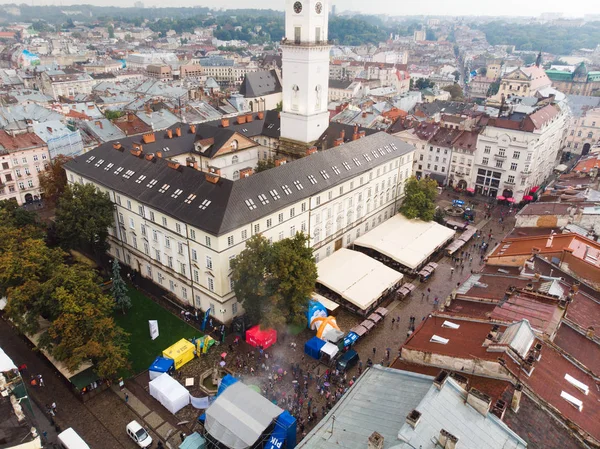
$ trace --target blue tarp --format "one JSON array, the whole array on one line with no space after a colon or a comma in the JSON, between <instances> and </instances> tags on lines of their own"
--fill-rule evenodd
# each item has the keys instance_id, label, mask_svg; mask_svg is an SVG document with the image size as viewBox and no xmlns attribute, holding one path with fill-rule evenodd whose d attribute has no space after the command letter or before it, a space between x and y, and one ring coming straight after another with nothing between
<instances>
[{"instance_id":1,"label":"blue tarp","mask_svg":"<svg viewBox=\"0 0 600 449\"><path fill-rule=\"evenodd\" d=\"M163 356L158 356L149 368L149 371L153 371L157 372L164 373L168 372L174 365L174 360L169 358L161 357Z\"/></svg>"},{"instance_id":2,"label":"blue tarp","mask_svg":"<svg viewBox=\"0 0 600 449\"><path fill-rule=\"evenodd\" d=\"M351 346L353 343L357 341L359 337L356 333L352 332L349 332L344 338L344 347Z\"/></svg>"},{"instance_id":3,"label":"blue tarp","mask_svg":"<svg viewBox=\"0 0 600 449\"><path fill-rule=\"evenodd\" d=\"M238 380L238 379L231 375L228 374L222 378L220 384L218 388L217 397L221 394L222 394L224 390L233 384L239 381Z\"/></svg>"},{"instance_id":4,"label":"blue tarp","mask_svg":"<svg viewBox=\"0 0 600 449\"><path fill-rule=\"evenodd\" d=\"M296 419L285 410L281 415L278 416L275 423L275 427L272 433L269 437L269 439L265 449L280 449L284 447L287 449L293 449L296 445L296 428L297 426Z\"/></svg>"},{"instance_id":5,"label":"blue tarp","mask_svg":"<svg viewBox=\"0 0 600 449\"><path fill-rule=\"evenodd\" d=\"M183 443L179 445L179 449L205 449L205 439L201 435L196 432L186 437Z\"/></svg>"},{"instance_id":6,"label":"blue tarp","mask_svg":"<svg viewBox=\"0 0 600 449\"><path fill-rule=\"evenodd\" d=\"M313 358L318 360L320 357L320 351L322 347L327 343L315 336L309 340L305 344L305 353Z\"/></svg>"}]
</instances>

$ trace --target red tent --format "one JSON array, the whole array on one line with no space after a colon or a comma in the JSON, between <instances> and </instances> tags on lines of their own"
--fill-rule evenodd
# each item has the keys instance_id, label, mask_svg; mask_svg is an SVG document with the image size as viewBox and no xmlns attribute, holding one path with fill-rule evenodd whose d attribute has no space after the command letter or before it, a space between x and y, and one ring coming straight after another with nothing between
<instances>
[{"instance_id":1,"label":"red tent","mask_svg":"<svg viewBox=\"0 0 600 449\"><path fill-rule=\"evenodd\" d=\"M263 330L258 326L254 326L246 331L246 341L251 345L256 347L260 346L264 349L266 349L273 345L277 340L277 331L273 329L267 329Z\"/></svg>"}]
</instances>

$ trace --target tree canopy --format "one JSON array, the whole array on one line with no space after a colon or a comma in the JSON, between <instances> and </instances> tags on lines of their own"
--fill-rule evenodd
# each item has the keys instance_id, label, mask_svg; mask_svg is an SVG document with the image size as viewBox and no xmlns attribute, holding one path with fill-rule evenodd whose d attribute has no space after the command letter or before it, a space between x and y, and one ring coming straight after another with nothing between
<instances>
[{"instance_id":1,"label":"tree canopy","mask_svg":"<svg viewBox=\"0 0 600 449\"><path fill-rule=\"evenodd\" d=\"M317 277L317 271L314 257L308 244L310 239L304 234L297 233L294 237L271 243L261 235L255 235L246 242L246 247L231 263L235 294L252 322L257 322L266 327L281 327L287 323L304 323L309 298L313 291Z\"/></svg>"},{"instance_id":2,"label":"tree canopy","mask_svg":"<svg viewBox=\"0 0 600 449\"><path fill-rule=\"evenodd\" d=\"M121 275L120 270L120 266L117 258L115 257L112 264L112 280L111 293L115 302L115 308L121 309L121 310L124 315L128 309L131 308L131 300L127 293L127 287Z\"/></svg>"},{"instance_id":3,"label":"tree canopy","mask_svg":"<svg viewBox=\"0 0 600 449\"><path fill-rule=\"evenodd\" d=\"M463 91L459 84L456 83L452 85L442 88L442 90L449 92L451 96L451 100L454 101L458 101L463 99Z\"/></svg>"},{"instance_id":4,"label":"tree canopy","mask_svg":"<svg viewBox=\"0 0 600 449\"><path fill-rule=\"evenodd\" d=\"M114 226L113 205L107 193L99 192L93 184L75 184L66 186L64 193L60 199L56 211L56 232L63 247L70 248L77 246L85 246L97 252L105 252L108 248L106 240L108 236L108 228Z\"/></svg>"},{"instance_id":5,"label":"tree canopy","mask_svg":"<svg viewBox=\"0 0 600 449\"><path fill-rule=\"evenodd\" d=\"M62 155L57 155L49 164L45 171L42 172L39 177L40 184L40 188L44 195L44 200L49 203L55 205L64 192L67 184L67 177L63 165L72 159L72 158Z\"/></svg>"},{"instance_id":6,"label":"tree canopy","mask_svg":"<svg viewBox=\"0 0 600 449\"><path fill-rule=\"evenodd\" d=\"M112 315L114 304L113 298L102 293L98 275L88 266L81 264L72 264L61 249L48 247L43 239L44 235L40 228L34 225L16 227L10 211L0 206L0 219L4 219L0 231L0 294L7 297L6 312L20 331L33 334L43 330L38 346L49 351L55 359L65 364L71 371L75 371L83 362L90 360L94 363L96 372L102 377L112 377L121 369L127 367L127 334L115 325ZM43 319L48 326L40 327Z\"/></svg>"},{"instance_id":7,"label":"tree canopy","mask_svg":"<svg viewBox=\"0 0 600 449\"><path fill-rule=\"evenodd\" d=\"M438 185L436 181L432 179L423 177L424 178L418 179L414 176L407 180L405 187L405 197L399 211L406 217L410 219L420 219L424 221L430 221L434 218L435 210L435 200L438 193L437 189Z\"/></svg>"}]
</instances>

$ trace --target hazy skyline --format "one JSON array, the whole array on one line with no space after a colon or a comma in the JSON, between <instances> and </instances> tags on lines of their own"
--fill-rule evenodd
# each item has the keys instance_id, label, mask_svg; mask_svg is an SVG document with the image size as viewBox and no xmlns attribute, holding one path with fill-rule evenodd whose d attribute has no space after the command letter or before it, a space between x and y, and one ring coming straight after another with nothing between
<instances>
[{"instance_id":1,"label":"hazy skyline","mask_svg":"<svg viewBox=\"0 0 600 449\"><path fill-rule=\"evenodd\" d=\"M547 12L556 12L563 13L567 16L581 16L585 14L600 14L600 2L596 0L574 0L567 2L556 0L531 0L527 2L512 0L500 3L492 2L474 2L470 0L455 0L451 2L443 0L432 0L425 4L418 2L404 3L397 2L392 3L388 0L372 0L368 2L356 0L339 0L332 3L337 5L338 10L352 10L370 14L407 15L468 15L535 16ZM33 5L63 5L92 4L98 6L115 6L132 7L136 0L127 0L123 1L115 0L65 0L59 1L33 0ZM221 8L244 8L283 9L286 0L262 0L253 3L246 0L228 0L217 5ZM173 0L168 2L168 6L207 6L213 8L217 6L214 0ZM167 6L163 0L142 0L146 7L161 6ZM14 1L0 0L0 4L14 3L18 4L22 1ZM31 5L32 0L22 2Z\"/></svg>"}]
</instances>

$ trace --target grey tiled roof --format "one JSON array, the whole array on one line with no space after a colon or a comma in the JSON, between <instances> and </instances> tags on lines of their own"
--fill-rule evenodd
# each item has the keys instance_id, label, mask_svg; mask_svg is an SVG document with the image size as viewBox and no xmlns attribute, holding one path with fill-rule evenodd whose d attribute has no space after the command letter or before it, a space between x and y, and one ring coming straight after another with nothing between
<instances>
[{"instance_id":1,"label":"grey tiled roof","mask_svg":"<svg viewBox=\"0 0 600 449\"><path fill-rule=\"evenodd\" d=\"M275 70L260 70L262 71L251 72L247 73L240 89L240 94L247 98L254 98L281 92L282 88L280 81Z\"/></svg>"},{"instance_id":2,"label":"grey tiled roof","mask_svg":"<svg viewBox=\"0 0 600 449\"><path fill-rule=\"evenodd\" d=\"M220 179L216 185L206 181L205 174L188 167L180 167L178 171L168 167L166 159L156 159L152 162L132 155L129 146L123 151L116 150L110 145L103 145L68 163L66 168L86 178L122 193L146 204L157 210L214 235L222 235L277 211L381 165L399 156L412 152L414 148L394 136L381 132L347 144L297 160L234 182L226 179ZM263 205L257 197L261 194L267 195L269 202ZM205 210L199 207L205 199L212 202ZM257 207L252 210L246 205L246 200L252 200ZM276 190L280 198L275 200L270 194L270 190ZM158 193L163 184L171 187L164 193ZM190 205L184 202L190 195L196 195ZM129 170L134 172L128 180L123 176ZM157 182L153 188L146 187L154 178ZM172 195L178 189L184 191L174 199ZM316 183L312 184L308 179L309 175L315 176ZM297 189L294 181L299 181L303 188ZM290 193L286 194L282 186L288 186ZM372 151L378 151L379 158L373 157ZM327 180L321 173L324 169L328 175ZM110 163L115 164L108 170L104 170ZM147 177L138 183L141 174ZM339 175L334 172L333 165L339 170ZM120 167L124 168L118 173L114 172ZM364 154L369 155L369 160L365 159ZM361 164L356 166L354 158ZM97 167L99 160L105 161Z\"/></svg>"}]
</instances>

